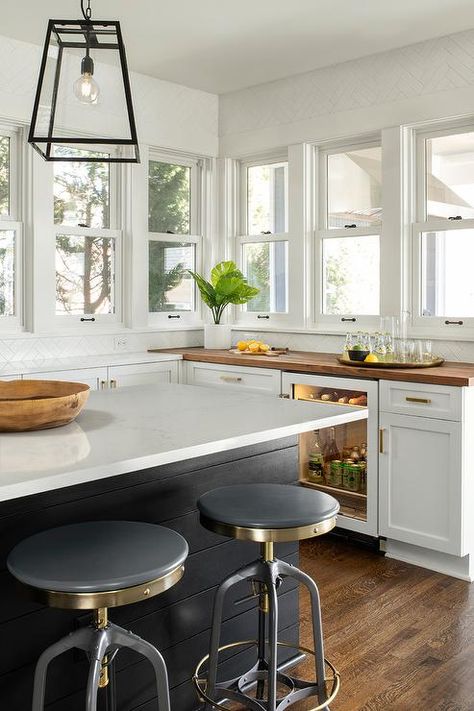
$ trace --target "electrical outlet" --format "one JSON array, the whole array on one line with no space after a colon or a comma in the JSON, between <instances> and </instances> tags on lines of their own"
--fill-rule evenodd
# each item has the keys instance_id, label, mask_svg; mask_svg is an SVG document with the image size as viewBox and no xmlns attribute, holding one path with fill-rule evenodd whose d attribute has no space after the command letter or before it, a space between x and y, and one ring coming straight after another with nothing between
<instances>
[{"instance_id":1,"label":"electrical outlet","mask_svg":"<svg viewBox=\"0 0 474 711\"><path fill-rule=\"evenodd\" d=\"M127 349L128 341L126 336L118 336L114 338L114 350L117 351L126 351Z\"/></svg>"}]
</instances>

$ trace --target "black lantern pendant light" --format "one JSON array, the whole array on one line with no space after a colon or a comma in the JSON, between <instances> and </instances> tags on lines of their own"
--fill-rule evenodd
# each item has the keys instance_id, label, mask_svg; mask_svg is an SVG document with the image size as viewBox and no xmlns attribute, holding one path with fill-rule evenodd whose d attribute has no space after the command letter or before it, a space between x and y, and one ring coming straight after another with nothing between
<instances>
[{"instance_id":1,"label":"black lantern pendant light","mask_svg":"<svg viewBox=\"0 0 474 711\"><path fill-rule=\"evenodd\" d=\"M46 161L65 161L132 163L139 163L139 149L126 56L119 21L93 21L91 15L90 0L81 0L82 20L49 20L28 140ZM82 150L70 151L71 147Z\"/></svg>"}]
</instances>

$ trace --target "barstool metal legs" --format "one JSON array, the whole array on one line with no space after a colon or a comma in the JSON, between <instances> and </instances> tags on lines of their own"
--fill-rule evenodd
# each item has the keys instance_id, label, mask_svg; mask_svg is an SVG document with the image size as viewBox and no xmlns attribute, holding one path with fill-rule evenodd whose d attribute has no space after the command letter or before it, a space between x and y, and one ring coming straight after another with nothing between
<instances>
[{"instance_id":1,"label":"barstool metal legs","mask_svg":"<svg viewBox=\"0 0 474 711\"><path fill-rule=\"evenodd\" d=\"M339 676L333 668L333 688L329 696L327 688L319 592L315 583L310 577L294 566L273 558L273 549L266 543L262 547L262 558L244 567L224 580L219 587L215 597L212 625L209 657L202 659L195 674L195 684L206 702L205 711L226 707L218 704L225 698L241 702L249 709L260 711L281 711L301 699L317 696L319 711L329 711L329 702L336 694L339 687ZM227 592L234 584L243 580L250 580L258 585L259 606L258 639L254 641L245 641L247 645L252 643L257 646L258 658L254 667L241 677L217 683L217 671L224 600ZM311 599L316 681L306 682L278 671L278 633L278 601L277 590L284 578L292 578L307 588ZM208 658L208 670L205 694L201 685L200 670ZM278 697L278 681L289 689L285 696ZM252 686L256 686L255 696L250 697L245 693ZM264 699L265 679L267 680L267 695Z\"/></svg>"},{"instance_id":2,"label":"barstool metal legs","mask_svg":"<svg viewBox=\"0 0 474 711\"><path fill-rule=\"evenodd\" d=\"M110 661L107 655L113 655L121 648L127 647L144 656L152 665L154 670L157 690L157 711L171 711L168 684L168 678L166 665L162 656L154 646L131 632L111 623L106 622L106 626L100 627L92 626L75 631L51 646L43 652L37 664L35 672L32 711L44 711L45 692L48 668L51 661L65 652L75 648L85 651L91 660L86 693L86 704L85 711L97 711L97 693L101 676L104 670L104 662Z\"/></svg>"},{"instance_id":3,"label":"barstool metal legs","mask_svg":"<svg viewBox=\"0 0 474 711\"><path fill-rule=\"evenodd\" d=\"M107 628L94 630L89 653L90 655L90 666L86 694L86 711L97 711L97 693L103 667L103 662L107 651L110 647L110 640Z\"/></svg>"},{"instance_id":4,"label":"barstool metal legs","mask_svg":"<svg viewBox=\"0 0 474 711\"><path fill-rule=\"evenodd\" d=\"M85 628L73 632L61 640L48 647L40 656L35 669L32 711L43 711L45 696L46 682L48 667L52 660L73 648L88 648L90 640L90 631Z\"/></svg>"},{"instance_id":5,"label":"barstool metal legs","mask_svg":"<svg viewBox=\"0 0 474 711\"><path fill-rule=\"evenodd\" d=\"M312 615L313 638L315 657L315 670L317 679L325 679L325 673L324 643L323 638L320 599L319 591L313 579L309 576L299 569L280 560L279 565L280 574L285 577L291 577L304 585L307 589L310 595ZM327 691L325 682L318 691L318 699L321 703L327 700Z\"/></svg>"}]
</instances>

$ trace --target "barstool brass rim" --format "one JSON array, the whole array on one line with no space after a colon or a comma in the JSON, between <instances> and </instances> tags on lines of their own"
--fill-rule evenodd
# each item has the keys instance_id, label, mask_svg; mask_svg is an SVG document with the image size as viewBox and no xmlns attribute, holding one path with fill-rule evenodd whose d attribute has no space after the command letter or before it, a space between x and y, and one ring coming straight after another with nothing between
<instances>
[{"instance_id":1,"label":"barstool brass rim","mask_svg":"<svg viewBox=\"0 0 474 711\"><path fill-rule=\"evenodd\" d=\"M200 519L201 524L207 529L224 536L236 539L262 543L267 542L288 542L308 539L322 535L332 530L336 525L336 516L326 520L303 526L288 528L256 528L244 527L218 521L207 517L201 514Z\"/></svg>"},{"instance_id":2,"label":"barstool brass rim","mask_svg":"<svg viewBox=\"0 0 474 711\"><path fill-rule=\"evenodd\" d=\"M209 658L209 654L200 660L196 668L193 678L193 682L202 702L209 704L218 711L229 711L229 709L210 698L202 688L202 684L206 683L206 679L201 679L199 675L203 666ZM327 706L333 702L340 690L340 674L336 668L329 660L325 658L325 663L332 672L332 676L324 680L326 684L331 683L332 685L331 691L327 700L307 711L323 711ZM237 647L251 645L258 646L258 640L245 640L227 644L218 648L218 653ZM296 650L314 657L316 652L306 647L299 646L283 641L278 641L276 645ZM221 691L225 694L225 688Z\"/></svg>"},{"instance_id":3,"label":"barstool brass rim","mask_svg":"<svg viewBox=\"0 0 474 711\"><path fill-rule=\"evenodd\" d=\"M184 575L184 565L180 565L169 573L156 579L134 586L116 590L85 593L72 593L38 588L22 583L22 587L26 590L27 594L31 599L53 608L83 610L90 610L123 606L144 600L162 593L174 586Z\"/></svg>"}]
</instances>

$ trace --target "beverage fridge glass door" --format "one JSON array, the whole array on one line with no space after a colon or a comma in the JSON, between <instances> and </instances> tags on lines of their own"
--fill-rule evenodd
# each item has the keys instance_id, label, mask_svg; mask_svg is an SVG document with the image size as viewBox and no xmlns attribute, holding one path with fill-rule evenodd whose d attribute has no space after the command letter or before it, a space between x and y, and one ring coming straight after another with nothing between
<instances>
[{"instance_id":1,"label":"beverage fridge glass door","mask_svg":"<svg viewBox=\"0 0 474 711\"><path fill-rule=\"evenodd\" d=\"M368 380L283 373L283 392L293 398L323 404L339 405L346 408L368 409L368 418L300 435L299 470L299 480L302 485L329 493L339 500L340 508L338 527L374 536L378 535L378 383Z\"/></svg>"}]
</instances>

